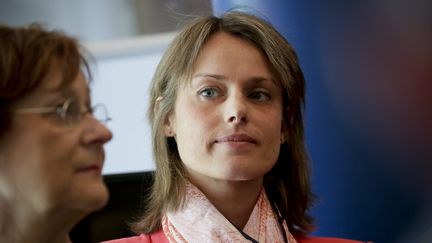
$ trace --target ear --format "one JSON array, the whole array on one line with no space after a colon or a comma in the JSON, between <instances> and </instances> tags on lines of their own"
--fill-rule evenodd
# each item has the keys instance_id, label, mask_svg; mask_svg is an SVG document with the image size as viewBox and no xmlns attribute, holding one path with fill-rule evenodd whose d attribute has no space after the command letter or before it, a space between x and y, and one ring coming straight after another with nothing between
<instances>
[{"instance_id":1,"label":"ear","mask_svg":"<svg viewBox=\"0 0 432 243\"><path fill-rule=\"evenodd\" d=\"M289 128L291 125L291 121L290 121L292 116L291 115L289 107L287 107L286 112L287 116L283 117L281 126L281 130L280 143L282 144L286 142L288 140L289 136ZM286 120L288 117L289 121Z\"/></svg>"},{"instance_id":2,"label":"ear","mask_svg":"<svg viewBox=\"0 0 432 243\"><path fill-rule=\"evenodd\" d=\"M281 144L285 143L287 136L287 129L285 120L283 118L281 126L280 139L280 144Z\"/></svg>"},{"instance_id":3,"label":"ear","mask_svg":"<svg viewBox=\"0 0 432 243\"><path fill-rule=\"evenodd\" d=\"M164 125L164 133L166 137L175 137L175 132L174 125L175 123L174 118L172 114L169 114L165 120Z\"/></svg>"},{"instance_id":4,"label":"ear","mask_svg":"<svg viewBox=\"0 0 432 243\"><path fill-rule=\"evenodd\" d=\"M288 133L286 131L282 131L281 134L280 139L280 143L283 144L287 141L288 137ZM283 128L282 130L284 130Z\"/></svg>"},{"instance_id":5,"label":"ear","mask_svg":"<svg viewBox=\"0 0 432 243\"><path fill-rule=\"evenodd\" d=\"M175 135L175 133L173 129L173 119L172 114L168 114L164 122L164 135L167 137L174 137ZM156 98L153 109L153 112L156 113L160 107L162 102L164 101L164 97L162 96L160 96Z\"/></svg>"}]
</instances>

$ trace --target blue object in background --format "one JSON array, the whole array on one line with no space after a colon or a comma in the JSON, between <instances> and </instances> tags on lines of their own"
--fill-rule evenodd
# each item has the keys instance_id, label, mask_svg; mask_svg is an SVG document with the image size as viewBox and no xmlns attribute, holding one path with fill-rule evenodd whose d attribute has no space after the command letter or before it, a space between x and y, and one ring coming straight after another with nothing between
<instances>
[{"instance_id":1,"label":"blue object in background","mask_svg":"<svg viewBox=\"0 0 432 243\"><path fill-rule=\"evenodd\" d=\"M323 2L307 1L257 0L246 1L226 0L213 0L214 15L218 15L232 9L250 12L266 19L274 25L296 49L307 83L306 116L306 138L312 162L313 187L318 199L312 211L317 223L315 235L340 237L386 243L412 241L417 242L416 236L427 243L427 231L432 232L432 218L427 218L417 223L430 200L431 190L427 185L431 185L432 160L430 154L432 150L430 141L432 118L432 96L423 89L431 90L432 71L421 63L429 61L422 53L432 54L432 35L425 34L431 25L431 4L423 1L424 6L412 2L408 4L379 1L329 1ZM419 45L419 50L413 49L412 44ZM425 212L432 212L429 205ZM414 37L416 44L410 42Z\"/></svg>"}]
</instances>

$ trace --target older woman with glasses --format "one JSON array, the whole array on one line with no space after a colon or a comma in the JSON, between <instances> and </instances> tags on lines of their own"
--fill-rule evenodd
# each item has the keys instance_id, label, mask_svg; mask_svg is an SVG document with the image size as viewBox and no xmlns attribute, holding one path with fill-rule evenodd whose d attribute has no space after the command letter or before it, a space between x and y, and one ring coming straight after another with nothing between
<instances>
[{"instance_id":1,"label":"older woman with glasses","mask_svg":"<svg viewBox=\"0 0 432 243\"><path fill-rule=\"evenodd\" d=\"M100 122L109 120L103 105L92 106L86 77L90 76L89 68L76 40L55 31L48 31L36 24L22 28L15 28L0 26L0 200L0 242L69 242L68 232L78 221L88 214L103 207L108 199L108 192L103 182L101 174L104 158L103 145L111 139L112 133Z\"/></svg>"}]
</instances>

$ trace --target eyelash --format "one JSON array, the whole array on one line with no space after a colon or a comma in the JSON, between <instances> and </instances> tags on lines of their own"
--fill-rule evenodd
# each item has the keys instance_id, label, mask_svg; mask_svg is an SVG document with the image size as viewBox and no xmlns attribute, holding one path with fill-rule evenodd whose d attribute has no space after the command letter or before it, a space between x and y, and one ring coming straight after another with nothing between
<instances>
[{"instance_id":1,"label":"eyelash","mask_svg":"<svg viewBox=\"0 0 432 243\"><path fill-rule=\"evenodd\" d=\"M271 100L272 97L271 96L269 92L261 90L255 90L251 92L250 93L247 97L254 100L258 102L263 102ZM198 92L201 96L207 99L213 99L220 95L221 93L219 89L215 87L205 87ZM207 94L210 92L211 92L211 94ZM259 97L256 96L259 95Z\"/></svg>"},{"instance_id":2,"label":"eyelash","mask_svg":"<svg viewBox=\"0 0 432 243\"><path fill-rule=\"evenodd\" d=\"M217 88L213 87L206 87L202 89L199 92L200 95L205 98L210 99L214 98L216 95L220 94L219 90ZM213 95L212 96L206 95L203 94L206 92L213 92Z\"/></svg>"},{"instance_id":3,"label":"eyelash","mask_svg":"<svg viewBox=\"0 0 432 243\"><path fill-rule=\"evenodd\" d=\"M258 94L260 95L264 95L265 98L263 99L255 99L258 101L269 101L271 99L271 95L267 92L261 90L257 90L257 91L250 92L252 93L247 96L250 98L255 98L257 97L253 97Z\"/></svg>"}]
</instances>

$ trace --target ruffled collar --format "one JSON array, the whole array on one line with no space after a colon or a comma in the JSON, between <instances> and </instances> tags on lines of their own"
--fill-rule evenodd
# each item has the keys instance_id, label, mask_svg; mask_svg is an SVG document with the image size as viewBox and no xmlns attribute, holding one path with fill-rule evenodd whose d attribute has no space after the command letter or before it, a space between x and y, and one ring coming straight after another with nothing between
<instances>
[{"instance_id":1,"label":"ruffled collar","mask_svg":"<svg viewBox=\"0 0 432 243\"><path fill-rule=\"evenodd\" d=\"M215 208L202 192L196 187L190 183L187 184L185 204L183 208L175 212L167 212L162 221L162 227L165 234L170 242L251 242ZM242 231L249 236L259 242L279 242L284 243L286 238L289 243L297 242L289 231L285 221L281 225L278 221L278 219L273 211L264 189L262 190L248 221Z\"/></svg>"}]
</instances>

